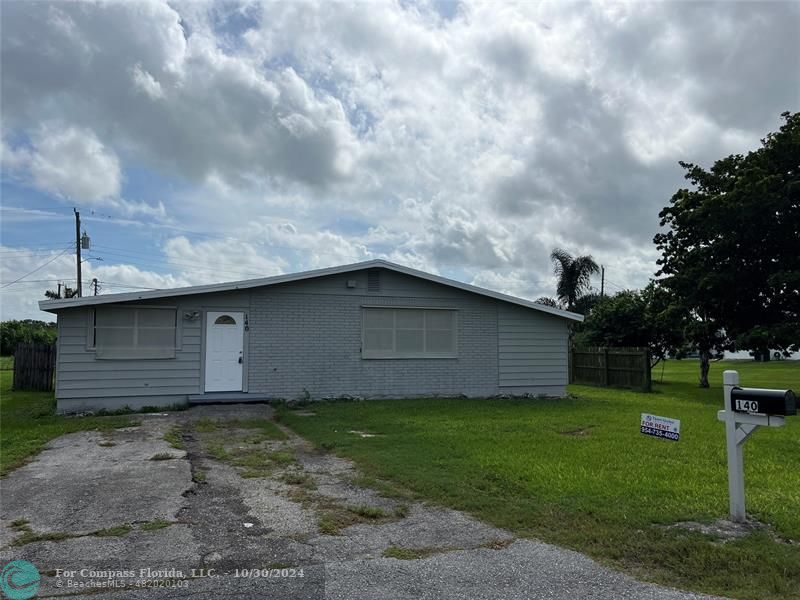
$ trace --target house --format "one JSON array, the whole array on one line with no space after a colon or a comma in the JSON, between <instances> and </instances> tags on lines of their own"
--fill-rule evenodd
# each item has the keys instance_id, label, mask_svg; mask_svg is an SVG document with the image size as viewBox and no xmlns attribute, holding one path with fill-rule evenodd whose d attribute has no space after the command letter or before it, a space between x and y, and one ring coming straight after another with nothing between
<instances>
[{"instance_id":1,"label":"house","mask_svg":"<svg viewBox=\"0 0 800 600\"><path fill-rule=\"evenodd\" d=\"M484 397L498 394L563 396L568 378L568 325L583 316L463 283L382 260L373 261L259 279L191 287L42 301L39 308L58 315L56 394L58 412L174 405L189 402L237 402L278 398L360 396L371 398L384 397L457 396Z\"/></svg>"}]
</instances>

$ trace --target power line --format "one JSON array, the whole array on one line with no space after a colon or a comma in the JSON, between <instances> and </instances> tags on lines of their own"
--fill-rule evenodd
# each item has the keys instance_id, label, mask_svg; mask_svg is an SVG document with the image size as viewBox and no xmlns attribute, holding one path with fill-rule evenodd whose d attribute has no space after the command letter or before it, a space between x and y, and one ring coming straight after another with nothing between
<instances>
[{"instance_id":1,"label":"power line","mask_svg":"<svg viewBox=\"0 0 800 600\"><path fill-rule=\"evenodd\" d=\"M177 261L168 261L146 258L141 258L131 253L126 253L112 252L101 250L103 255L109 255L138 265L149 266L159 268L168 267L177 268L185 272L194 272L200 274L210 273L227 274L234 277L244 276L261 277L265 276L263 272L235 270L230 268L234 265L225 265L226 268L220 269L223 265L207 267L208 268L189 263L185 263Z\"/></svg>"},{"instance_id":2,"label":"power line","mask_svg":"<svg viewBox=\"0 0 800 600\"><path fill-rule=\"evenodd\" d=\"M24 284L37 283L67 282L71 282L76 281L75 278L70 279L60 278L55 278L53 279L26 280L18 283Z\"/></svg>"},{"instance_id":3,"label":"power line","mask_svg":"<svg viewBox=\"0 0 800 600\"><path fill-rule=\"evenodd\" d=\"M57 245L50 246L34 247L31 248L27 247L20 248L15 250L0 250L0 254L15 254L23 252L24 253L34 253L39 254L46 253L63 248L64 244L69 242L64 242Z\"/></svg>"},{"instance_id":4,"label":"power line","mask_svg":"<svg viewBox=\"0 0 800 600\"><path fill-rule=\"evenodd\" d=\"M157 254L149 253L145 253L138 251L124 250L106 250L106 246L95 244L95 247L98 249L96 253L108 254L114 256L130 257L137 258L141 257L152 262L160 262L169 265L183 265L191 267L197 267L196 263L188 263L174 260L167 257L167 260L162 260L158 257L163 256ZM214 261L210 262L204 260L204 263L216 267L237 267L232 263L222 263Z\"/></svg>"},{"instance_id":5,"label":"power line","mask_svg":"<svg viewBox=\"0 0 800 600\"><path fill-rule=\"evenodd\" d=\"M5 288L16 283L20 281L26 277L36 272L55 261L57 259L68 252L72 248L68 246L60 253L54 257L24 275L13 281L4 285L0 286L0 289Z\"/></svg>"},{"instance_id":6,"label":"power line","mask_svg":"<svg viewBox=\"0 0 800 600\"><path fill-rule=\"evenodd\" d=\"M10 261L19 259L30 258L38 258L50 256L57 250L55 249L50 251L28 254L17 255L7 256L0 256L0 260L5 261Z\"/></svg>"},{"instance_id":7,"label":"power line","mask_svg":"<svg viewBox=\"0 0 800 600\"><path fill-rule=\"evenodd\" d=\"M614 287L621 291L625 291L626 288L607 279L606 278L605 283Z\"/></svg>"},{"instance_id":8,"label":"power line","mask_svg":"<svg viewBox=\"0 0 800 600\"><path fill-rule=\"evenodd\" d=\"M157 290L160 288L146 287L126 284L111 282L100 280L98 280L100 284L115 287L121 287L138 289L145 290Z\"/></svg>"}]
</instances>

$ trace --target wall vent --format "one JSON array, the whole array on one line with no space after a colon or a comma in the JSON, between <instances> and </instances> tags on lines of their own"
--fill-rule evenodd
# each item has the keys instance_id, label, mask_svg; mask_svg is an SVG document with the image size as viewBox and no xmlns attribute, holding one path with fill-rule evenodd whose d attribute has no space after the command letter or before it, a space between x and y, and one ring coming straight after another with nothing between
<instances>
[{"instance_id":1,"label":"wall vent","mask_svg":"<svg viewBox=\"0 0 800 600\"><path fill-rule=\"evenodd\" d=\"M380 271L376 269L368 270L368 275L367 290L370 292L380 292Z\"/></svg>"}]
</instances>

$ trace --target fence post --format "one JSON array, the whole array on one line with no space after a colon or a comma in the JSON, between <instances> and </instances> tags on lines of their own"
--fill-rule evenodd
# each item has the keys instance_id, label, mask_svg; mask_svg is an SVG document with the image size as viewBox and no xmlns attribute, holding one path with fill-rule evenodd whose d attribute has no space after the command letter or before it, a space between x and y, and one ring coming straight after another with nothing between
<instances>
[{"instance_id":1,"label":"fence post","mask_svg":"<svg viewBox=\"0 0 800 600\"><path fill-rule=\"evenodd\" d=\"M650 353L648 348L643 351L643 356L644 362L643 366L644 370L645 391L650 392L652 387L651 371L650 366Z\"/></svg>"},{"instance_id":2,"label":"fence post","mask_svg":"<svg viewBox=\"0 0 800 600\"><path fill-rule=\"evenodd\" d=\"M604 348L602 353L603 373L603 379L602 386L607 387L609 383L609 369L608 360L609 352L607 348Z\"/></svg>"}]
</instances>

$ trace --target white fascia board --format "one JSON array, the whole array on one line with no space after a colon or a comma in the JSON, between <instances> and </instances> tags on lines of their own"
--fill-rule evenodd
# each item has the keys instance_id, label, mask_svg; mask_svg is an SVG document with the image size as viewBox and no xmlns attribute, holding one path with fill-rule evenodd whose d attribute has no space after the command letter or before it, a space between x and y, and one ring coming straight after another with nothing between
<instances>
[{"instance_id":1,"label":"white fascia board","mask_svg":"<svg viewBox=\"0 0 800 600\"><path fill-rule=\"evenodd\" d=\"M369 261L264 278L179 288L111 294L78 298L39 301L40 310L56 313L61 309L182 296L249 289L345 273L360 270L380 267L404 274L521 306L577 322L584 321L583 315L551 307L520 298L457 281L380 259L375 259Z\"/></svg>"}]
</instances>

